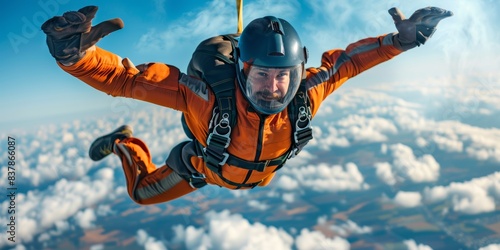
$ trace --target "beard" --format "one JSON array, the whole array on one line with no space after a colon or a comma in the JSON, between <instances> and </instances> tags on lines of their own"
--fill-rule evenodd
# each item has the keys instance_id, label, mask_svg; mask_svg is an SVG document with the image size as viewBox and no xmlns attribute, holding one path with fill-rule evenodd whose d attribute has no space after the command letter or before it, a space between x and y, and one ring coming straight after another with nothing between
<instances>
[{"instance_id":1,"label":"beard","mask_svg":"<svg viewBox=\"0 0 500 250\"><path fill-rule=\"evenodd\" d=\"M274 108L282 105L283 103L283 96L281 92L280 91L272 92L268 90L257 91L256 96L257 102L260 106L270 108Z\"/></svg>"},{"instance_id":2,"label":"beard","mask_svg":"<svg viewBox=\"0 0 500 250\"><path fill-rule=\"evenodd\" d=\"M268 90L264 90L256 92L256 96L259 100L264 101L269 101L267 102L275 101L279 101L283 98L283 94L278 90L274 92L272 92Z\"/></svg>"}]
</instances>

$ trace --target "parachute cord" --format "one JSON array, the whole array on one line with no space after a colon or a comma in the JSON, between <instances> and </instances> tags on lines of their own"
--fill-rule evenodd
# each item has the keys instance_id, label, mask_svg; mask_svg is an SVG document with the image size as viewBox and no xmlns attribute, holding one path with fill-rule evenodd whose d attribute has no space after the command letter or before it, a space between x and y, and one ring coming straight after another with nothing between
<instances>
[{"instance_id":1,"label":"parachute cord","mask_svg":"<svg viewBox=\"0 0 500 250\"><path fill-rule=\"evenodd\" d=\"M237 16L238 20L237 21L237 33L238 37L242 32L243 28L243 8L243 0L236 0L236 4Z\"/></svg>"}]
</instances>

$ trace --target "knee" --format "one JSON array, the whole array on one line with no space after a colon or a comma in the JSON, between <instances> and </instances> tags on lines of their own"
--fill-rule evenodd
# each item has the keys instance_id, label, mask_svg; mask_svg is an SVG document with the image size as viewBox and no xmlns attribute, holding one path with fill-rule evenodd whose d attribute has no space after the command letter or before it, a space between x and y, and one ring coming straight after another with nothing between
<instances>
[{"instance_id":1,"label":"knee","mask_svg":"<svg viewBox=\"0 0 500 250\"><path fill-rule=\"evenodd\" d=\"M128 155L129 158L135 158L142 159L146 161L150 159L151 159L151 155L147 146L143 141L137 138L131 137L133 138L127 138L121 141L116 144L115 153L120 156L121 155Z\"/></svg>"}]
</instances>

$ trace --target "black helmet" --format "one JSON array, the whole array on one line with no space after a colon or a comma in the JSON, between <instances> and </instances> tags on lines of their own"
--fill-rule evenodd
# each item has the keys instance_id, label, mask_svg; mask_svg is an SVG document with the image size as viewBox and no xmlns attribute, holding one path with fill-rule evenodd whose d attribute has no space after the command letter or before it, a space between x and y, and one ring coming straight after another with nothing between
<instances>
[{"instance_id":1,"label":"black helmet","mask_svg":"<svg viewBox=\"0 0 500 250\"><path fill-rule=\"evenodd\" d=\"M307 50L303 46L297 33L293 27L285 20L271 16L256 19L249 23L242 33L238 43L238 60L237 67L238 81L242 91L251 105L257 111L264 114L274 114L283 110L293 99L297 91L301 81L305 76L305 64L307 60Z\"/></svg>"}]
</instances>

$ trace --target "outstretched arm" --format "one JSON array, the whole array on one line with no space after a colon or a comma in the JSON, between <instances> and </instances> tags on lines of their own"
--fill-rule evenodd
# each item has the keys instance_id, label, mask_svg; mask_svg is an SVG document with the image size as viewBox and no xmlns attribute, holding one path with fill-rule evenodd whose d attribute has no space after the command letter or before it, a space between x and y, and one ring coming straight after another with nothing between
<instances>
[{"instance_id":1,"label":"outstretched arm","mask_svg":"<svg viewBox=\"0 0 500 250\"><path fill-rule=\"evenodd\" d=\"M184 99L185 91L180 90L179 81L181 77L180 71L175 67L160 63L151 64L139 71L127 58L122 60L119 56L100 48L95 45L99 40L110 33L124 27L121 19L117 18L102 22L92 27L91 23L98 8L94 6L88 6L76 11L69 11L60 16L56 16L48 20L42 25L42 30L47 34L47 44L50 52L62 69L98 90L114 96L120 96L133 98L180 110L186 110L186 103Z\"/></svg>"},{"instance_id":2,"label":"outstretched arm","mask_svg":"<svg viewBox=\"0 0 500 250\"><path fill-rule=\"evenodd\" d=\"M338 88L347 80L374 66L386 61L398 55L404 51L408 50L425 43L432 35L436 29L437 24L443 19L452 15L453 13L449 11L434 7L427 7L416 11L409 19L405 19L404 15L396 8L391 8L389 12L393 18L398 32L385 35L374 38L367 38L351 44L344 50L331 50L324 53L322 57L322 63L320 67L308 69L308 75L307 86L310 90L310 94L315 97L316 101L321 101Z\"/></svg>"},{"instance_id":3,"label":"outstretched arm","mask_svg":"<svg viewBox=\"0 0 500 250\"><path fill-rule=\"evenodd\" d=\"M184 95L180 89L180 83L181 74L178 68L161 63L151 63L144 67L139 67L144 71L139 71L128 58L124 59L95 45L86 51L86 55L73 65L69 66L59 65L63 70L84 82L90 86L100 91L113 96L126 97L144 101L175 109L185 111L186 107L184 99Z\"/></svg>"}]
</instances>

